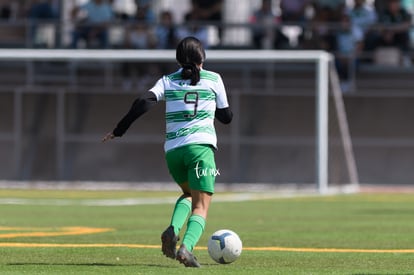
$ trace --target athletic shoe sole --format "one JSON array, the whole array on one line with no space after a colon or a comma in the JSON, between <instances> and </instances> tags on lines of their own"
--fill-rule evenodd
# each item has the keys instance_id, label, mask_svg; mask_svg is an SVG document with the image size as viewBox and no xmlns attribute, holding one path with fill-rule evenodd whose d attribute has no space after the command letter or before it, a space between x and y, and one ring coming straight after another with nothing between
<instances>
[{"instance_id":1,"label":"athletic shoe sole","mask_svg":"<svg viewBox=\"0 0 414 275\"><path fill-rule=\"evenodd\" d=\"M162 234L161 236L162 246L162 251L164 255L170 258L175 259L177 254L176 251L176 246L179 239L179 237L175 235L173 226L169 226Z\"/></svg>"}]
</instances>

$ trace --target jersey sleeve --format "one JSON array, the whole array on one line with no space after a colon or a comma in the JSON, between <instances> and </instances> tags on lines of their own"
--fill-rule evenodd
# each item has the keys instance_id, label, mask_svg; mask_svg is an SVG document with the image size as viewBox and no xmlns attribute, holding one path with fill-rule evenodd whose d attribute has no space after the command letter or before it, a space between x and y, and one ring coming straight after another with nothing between
<instances>
[{"instance_id":1,"label":"jersey sleeve","mask_svg":"<svg viewBox=\"0 0 414 275\"><path fill-rule=\"evenodd\" d=\"M148 90L154 93L157 99L157 101L160 101L165 100L165 96L164 79L166 77L160 78L152 88Z\"/></svg>"},{"instance_id":2,"label":"jersey sleeve","mask_svg":"<svg viewBox=\"0 0 414 275\"><path fill-rule=\"evenodd\" d=\"M218 75L217 83L214 88L216 93L216 107L220 109L226 108L229 107L227 96L224 84L222 79L220 75Z\"/></svg>"}]
</instances>

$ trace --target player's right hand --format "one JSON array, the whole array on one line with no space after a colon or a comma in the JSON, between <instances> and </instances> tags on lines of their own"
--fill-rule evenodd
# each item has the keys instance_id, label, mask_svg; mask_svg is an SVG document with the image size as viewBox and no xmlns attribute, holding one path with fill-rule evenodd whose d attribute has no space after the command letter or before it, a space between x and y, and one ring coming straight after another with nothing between
<instances>
[{"instance_id":1,"label":"player's right hand","mask_svg":"<svg viewBox=\"0 0 414 275\"><path fill-rule=\"evenodd\" d=\"M114 135L112 132L107 133L102 139L102 142L106 142L106 141L114 139L115 136Z\"/></svg>"}]
</instances>

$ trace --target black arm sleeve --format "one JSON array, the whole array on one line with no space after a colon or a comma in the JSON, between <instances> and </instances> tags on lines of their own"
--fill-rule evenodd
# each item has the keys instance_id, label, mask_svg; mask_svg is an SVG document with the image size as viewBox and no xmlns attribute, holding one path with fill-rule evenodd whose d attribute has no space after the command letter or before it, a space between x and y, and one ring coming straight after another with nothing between
<instances>
[{"instance_id":1,"label":"black arm sleeve","mask_svg":"<svg viewBox=\"0 0 414 275\"><path fill-rule=\"evenodd\" d=\"M152 92L148 91L143 94L138 98L134 101L129 111L119 122L116 127L113 131L114 136L120 137L125 133L134 121L153 107L157 102L156 95Z\"/></svg>"},{"instance_id":2,"label":"black arm sleeve","mask_svg":"<svg viewBox=\"0 0 414 275\"><path fill-rule=\"evenodd\" d=\"M229 107L221 109L217 108L216 107L215 116L218 120L224 124L228 124L232 121L233 115L233 114Z\"/></svg>"}]
</instances>

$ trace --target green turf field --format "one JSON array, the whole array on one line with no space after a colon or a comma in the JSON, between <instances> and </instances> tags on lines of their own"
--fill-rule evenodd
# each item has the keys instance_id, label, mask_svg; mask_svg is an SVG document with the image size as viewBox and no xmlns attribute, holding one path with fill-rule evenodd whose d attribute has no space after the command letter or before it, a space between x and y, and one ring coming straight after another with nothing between
<instances>
[{"instance_id":1,"label":"green turf field","mask_svg":"<svg viewBox=\"0 0 414 275\"><path fill-rule=\"evenodd\" d=\"M318 197L270 198L262 199L260 194L217 194L211 208L205 233L195 253L203 268L197 270L186 268L175 261L164 257L160 250L160 234L168 224L174 198L179 193L169 192L110 191L70 191L8 190L0 188L0 274L196 274L414 274L414 194L364 194ZM219 265L210 259L205 249L208 235L225 227L238 233L243 242L244 249L240 258L230 265Z\"/></svg>"}]
</instances>

